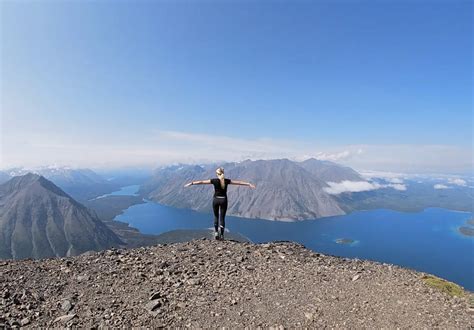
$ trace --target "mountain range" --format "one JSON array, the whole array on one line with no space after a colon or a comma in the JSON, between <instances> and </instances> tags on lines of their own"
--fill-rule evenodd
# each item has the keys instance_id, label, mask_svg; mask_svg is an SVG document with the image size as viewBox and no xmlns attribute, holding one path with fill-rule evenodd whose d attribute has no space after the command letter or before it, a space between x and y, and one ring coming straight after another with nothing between
<instances>
[{"instance_id":1,"label":"mountain range","mask_svg":"<svg viewBox=\"0 0 474 330\"><path fill-rule=\"evenodd\" d=\"M0 183L6 182L8 180L13 177L20 176L30 173L36 174L44 177L52 182L77 200L83 202L98 196L109 193L118 189L120 185L107 180L90 169L86 169L54 166L46 166L48 167L31 168L13 168L0 172Z\"/></svg>"},{"instance_id":2,"label":"mountain range","mask_svg":"<svg viewBox=\"0 0 474 330\"><path fill-rule=\"evenodd\" d=\"M193 180L204 180L216 177L215 170L218 166L224 166L226 178L249 181L257 185L254 191L246 187L230 186L228 191L229 201L228 215L273 220L304 220L346 214L354 211L384 208L408 212L420 211L426 208L437 207L470 212L474 211L471 181L459 180L457 185L451 183L446 189L437 189L440 178L432 178L404 177L400 178L370 177L363 176L351 168L328 161L323 161L312 158L300 162L282 159L235 162L220 164L191 165L181 164L158 168L151 179L140 187L141 196L162 204L174 207L191 209L212 214L211 203L213 192L212 186L200 185L184 188L184 184Z\"/></svg>"},{"instance_id":3,"label":"mountain range","mask_svg":"<svg viewBox=\"0 0 474 330\"><path fill-rule=\"evenodd\" d=\"M229 162L224 165L226 178L249 181L257 185L255 190L239 186L229 186L228 195L231 202L228 209L228 214L241 217L274 220L296 220L311 219L346 214L338 204L336 198L325 190L330 186L325 182L358 181L363 181L360 175L352 169L331 162L309 159L303 162L297 162L286 159ZM148 198L159 203L175 207L192 209L205 212L211 212L211 199L214 191L211 186L205 185L183 188L184 184L193 180L209 179L215 177L216 163L206 165L177 165L158 169L151 180L142 186L140 192Z\"/></svg>"},{"instance_id":4,"label":"mountain range","mask_svg":"<svg viewBox=\"0 0 474 330\"><path fill-rule=\"evenodd\" d=\"M39 175L30 173L22 176L16 176L0 186L0 259L38 258L68 256L77 255L90 250L98 251L123 244L118 236L111 230L91 211L79 203L50 181Z\"/></svg>"},{"instance_id":5,"label":"mountain range","mask_svg":"<svg viewBox=\"0 0 474 330\"><path fill-rule=\"evenodd\" d=\"M125 196L115 195L79 201L61 187L56 186L56 182L75 191L83 191L81 195L97 196L97 189L106 185L108 181L90 170L81 170L49 168L41 171L56 181L52 182L39 174L23 174L24 170L0 172L0 180L11 179L0 185L0 258L36 258L73 255L90 250L99 250L117 245L135 247L161 242L159 236L145 235L124 223L114 221L115 217L128 207L145 202L143 197L165 205L212 213L211 205L213 190L211 185L200 185L184 188L184 184L193 180L203 180L215 177L215 169L219 166L224 166L227 178L249 181L257 185L255 190L240 186L230 186L228 193L230 200L227 214L242 217L285 221L311 219L346 214L357 210L384 208L405 211L418 211L428 207L440 207L464 211L472 211L472 189L467 182L457 188L443 189L433 189L433 181L426 182L403 180L367 180L354 170L331 162L313 159L297 162L286 159L275 159L216 164L192 165L178 164L157 169L151 178L140 186L139 196ZM361 184L377 187L364 191L341 190L340 187ZM116 182L137 184L137 177L128 175L125 181L120 179ZM334 187L338 189L343 192L334 192Z\"/></svg>"}]
</instances>

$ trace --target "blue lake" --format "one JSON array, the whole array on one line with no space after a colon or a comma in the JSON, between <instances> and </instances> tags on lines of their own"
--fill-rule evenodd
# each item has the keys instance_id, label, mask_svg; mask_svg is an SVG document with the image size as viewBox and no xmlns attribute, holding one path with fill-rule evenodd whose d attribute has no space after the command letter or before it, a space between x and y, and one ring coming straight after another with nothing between
<instances>
[{"instance_id":1,"label":"blue lake","mask_svg":"<svg viewBox=\"0 0 474 330\"><path fill-rule=\"evenodd\" d=\"M120 195L123 196L138 196L138 193L137 193L140 187L140 185L129 185L131 186L127 186L120 188L121 189L108 194L105 194L95 198L96 199L105 198L103 197Z\"/></svg>"},{"instance_id":2,"label":"blue lake","mask_svg":"<svg viewBox=\"0 0 474 330\"><path fill-rule=\"evenodd\" d=\"M230 216L226 217L226 226L229 230L241 233L255 243L284 240L293 241L303 244L308 248L321 253L339 256L372 260L395 264L430 273L457 283L474 292L474 237L464 236L457 231L460 226L470 226L465 223L474 216L470 213L459 212L435 208L431 208L418 213L405 213L382 209L376 210L355 212L349 215L297 222L279 222L257 219L247 219ZM213 224L213 215L188 210L173 208L151 202L133 206L117 217L116 220L126 222L144 233L157 234L176 229L194 229L211 228ZM353 240L353 244L338 244L335 240L345 238Z\"/></svg>"}]
</instances>

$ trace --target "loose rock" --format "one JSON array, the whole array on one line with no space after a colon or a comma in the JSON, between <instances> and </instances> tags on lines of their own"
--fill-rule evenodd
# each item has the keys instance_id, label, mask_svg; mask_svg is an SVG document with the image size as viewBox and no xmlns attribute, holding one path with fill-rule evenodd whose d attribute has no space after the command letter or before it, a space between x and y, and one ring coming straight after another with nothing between
<instances>
[{"instance_id":1,"label":"loose rock","mask_svg":"<svg viewBox=\"0 0 474 330\"><path fill-rule=\"evenodd\" d=\"M61 305L62 310L65 312L69 312L73 307L70 301L68 300L64 300Z\"/></svg>"},{"instance_id":2,"label":"loose rock","mask_svg":"<svg viewBox=\"0 0 474 330\"><path fill-rule=\"evenodd\" d=\"M60 322L61 323L66 323L70 321L71 320L76 317L76 314L67 314L69 315L64 315L56 318L54 321L54 323Z\"/></svg>"},{"instance_id":3,"label":"loose rock","mask_svg":"<svg viewBox=\"0 0 474 330\"><path fill-rule=\"evenodd\" d=\"M359 274L355 275L352 279L352 281L355 281L359 279L361 275Z\"/></svg>"},{"instance_id":4,"label":"loose rock","mask_svg":"<svg viewBox=\"0 0 474 330\"><path fill-rule=\"evenodd\" d=\"M311 252L300 245L288 242L270 243L263 245L225 241L198 240L189 242L128 250L111 250L61 259L4 261L0 273L0 328L26 326L34 328L68 327L87 328L107 327L112 328L185 328L279 328L414 328L425 327L448 328L471 328L474 324L473 306L469 302L471 293L467 292L456 298L426 284L423 273L373 262L328 256Z\"/></svg>"}]
</instances>

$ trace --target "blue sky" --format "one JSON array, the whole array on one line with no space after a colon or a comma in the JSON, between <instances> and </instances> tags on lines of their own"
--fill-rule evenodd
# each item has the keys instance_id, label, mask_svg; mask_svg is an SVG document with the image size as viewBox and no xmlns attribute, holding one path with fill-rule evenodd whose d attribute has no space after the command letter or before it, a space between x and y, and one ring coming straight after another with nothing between
<instances>
[{"instance_id":1,"label":"blue sky","mask_svg":"<svg viewBox=\"0 0 474 330\"><path fill-rule=\"evenodd\" d=\"M2 167L59 163L84 166L149 165L179 161L236 160L243 158L304 157L314 156L337 161L362 169L418 171L465 172L472 169L473 142L472 81L472 3L467 1L241 1L87 1L1 2Z\"/></svg>"}]
</instances>

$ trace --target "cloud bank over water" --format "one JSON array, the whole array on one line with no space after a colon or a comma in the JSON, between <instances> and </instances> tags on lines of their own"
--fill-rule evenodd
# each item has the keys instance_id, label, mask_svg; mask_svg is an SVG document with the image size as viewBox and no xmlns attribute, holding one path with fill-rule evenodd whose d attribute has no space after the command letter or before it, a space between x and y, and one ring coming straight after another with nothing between
<instances>
[{"instance_id":1,"label":"cloud bank over water","mask_svg":"<svg viewBox=\"0 0 474 330\"><path fill-rule=\"evenodd\" d=\"M400 183L392 184L382 184L377 182L359 181L343 181L338 183L334 182L326 182L330 186L323 189L330 194L335 194L333 195L340 194L346 192L359 192L375 190L383 188L390 188L401 191L405 191L408 187L404 184L398 184Z\"/></svg>"},{"instance_id":2,"label":"cloud bank over water","mask_svg":"<svg viewBox=\"0 0 474 330\"><path fill-rule=\"evenodd\" d=\"M465 180L458 178L452 178L448 180L448 183L459 186L467 186L467 182Z\"/></svg>"}]
</instances>

